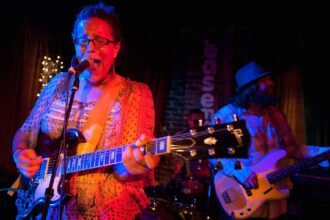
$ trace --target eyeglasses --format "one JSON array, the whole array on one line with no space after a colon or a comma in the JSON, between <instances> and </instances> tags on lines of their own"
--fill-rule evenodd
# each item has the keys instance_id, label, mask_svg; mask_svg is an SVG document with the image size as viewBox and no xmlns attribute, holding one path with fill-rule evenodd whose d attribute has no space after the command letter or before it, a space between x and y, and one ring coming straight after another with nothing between
<instances>
[{"instance_id":1,"label":"eyeglasses","mask_svg":"<svg viewBox=\"0 0 330 220\"><path fill-rule=\"evenodd\" d=\"M85 47L89 45L91 41L92 43L93 41L94 46L99 47L99 48L109 44L109 43L113 43L116 41L109 40L105 38L97 37L93 38L95 39L81 38L76 38L74 41L75 44L80 46Z\"/></svg>"}]
</instances>

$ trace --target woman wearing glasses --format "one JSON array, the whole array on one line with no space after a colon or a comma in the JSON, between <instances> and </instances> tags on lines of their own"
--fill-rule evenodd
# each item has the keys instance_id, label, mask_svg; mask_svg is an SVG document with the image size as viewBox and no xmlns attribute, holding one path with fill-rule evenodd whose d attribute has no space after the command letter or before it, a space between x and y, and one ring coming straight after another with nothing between
<instances>
[{"instance_id":1,"label":"woman wearing glasses","mask_svg":"<svg viewBox=\"0 0 330 220\"><path fill-rule=\"evenodd\" d=\"M159 158L149 153L142 153L141 149L128 145L134 143L138 146L142 145L149 141L153 135L154 123L154 106L152 94L148 86L144 84L128 80L115 72L115 61L121 46L121 33L118 19L113 7L102 4L98 4L85 7L77 16L72 34L78 64L88 60L88 65L78 70L72 67L70 73L59 73L51 80L43 91L26 121L16 133L13 142L13 157L22 178L32 182L40 171L55 164L50 163L45 165L45 156L53 155L48 144L39 144L42 136L53 142L63 137L63 127L67 130L75 129L83 134L76 138L75 153L72 157L68 152L65 165L67 174L65 183L66 193L61 193L62 178L55 177L49 209L37 210L35 205L39 202L38 198L44 199L44 191L40 183L33 193L34 188L23 196L19 194L16 203L18 210L18 218L36 216L40 218L45 216L49 219L54 219L60 215L66 219L134 219L150 203L144 192L143 187L153 183L153 171L159 162ZM65 117L72 93L72 106L66 123ZM57 197L63 198L63 195L70 195L67 200L63 201ZM75 77L79 83L73 86ZM117 148L126 144L126 148ZM64 207L62 213L59 207ZM49 151L51 154L42 154ZM101 150L102 153L94 153Z\"/></svg>"}]
</instances>

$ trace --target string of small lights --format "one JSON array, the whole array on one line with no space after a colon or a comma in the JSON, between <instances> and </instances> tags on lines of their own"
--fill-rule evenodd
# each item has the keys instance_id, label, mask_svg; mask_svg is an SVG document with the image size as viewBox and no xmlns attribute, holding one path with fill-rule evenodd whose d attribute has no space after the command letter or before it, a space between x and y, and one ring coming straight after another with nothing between
<instances>
[{"instance_id":1,"label":"string of small lights","mask_svg":"<svg viewBox=\"0 0 330 220\"><path fill-rule=\"evenodd\" d=\"M58 55L56 58L57 59L53 59L49 56L44 56L42 62L41 61L42 66L42 70L40 74L39 82L41 83L41 88L37 96L40 96L40 94L44 88L48 83L53 76L60 72L64 68L63 63L63 61L61 61L61 56Z\"/></svg>"}]
</instances>

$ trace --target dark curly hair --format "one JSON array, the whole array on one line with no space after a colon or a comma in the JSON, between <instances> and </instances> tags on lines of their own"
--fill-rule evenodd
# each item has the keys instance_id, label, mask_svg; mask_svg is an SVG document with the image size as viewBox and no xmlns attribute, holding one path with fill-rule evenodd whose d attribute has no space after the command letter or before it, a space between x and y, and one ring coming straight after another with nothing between
<instances>
[{"instance_id":1,"label":"dark curly hair","mask_svg":"<svg viewBox=\"0 0 330 220\"><path fill-rule=\"evenodd\" d=\"M95 18L99 18L105 21L110 25L111 25L113 32L112 34L115 42L121 42L122 40L122 35L121 28L119 20L119 15L115 12L115 8L114 6L106 5L103 3L99 3L93 5L85 6L78 14L74 23L73 28L72 36L73 40L77 37L76 34L76 30L78 25L80 21L95 17Z\"/></svg>"},{"instance_id":2,"label":"dark curly hair","mask_svg":"<svg viewBox=\"0 0 330 220\"><path fill-rule=\"evenodd\" d=\"M276 97L262 94L258 92L258 86L257 82L255 82L247 86L242 89L237 90L235 94L229 98L229 103L231 103L235 105L246 109L249 107L249 103L252 101L259 104L265 106L274 105L278 102L277 101Z\"/></svg>"}]
</instances>

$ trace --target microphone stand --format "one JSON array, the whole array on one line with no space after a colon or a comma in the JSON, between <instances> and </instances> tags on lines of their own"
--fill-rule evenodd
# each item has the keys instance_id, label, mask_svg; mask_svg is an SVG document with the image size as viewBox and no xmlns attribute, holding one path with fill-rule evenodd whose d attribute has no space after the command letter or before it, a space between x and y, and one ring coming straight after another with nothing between
<instances>
[{"instance_id":1,"label":"microphone stand","mask_svg":"<svg viewBox=\"0 0 330 220\"><path fill-rule=\"evenodd\" d=\"M51 177L48 188L45 191L45 202L42 211L42 220L46 220L50 203L51 199L54 195L54 191L53 187L55 178L57 173L57 168L58 170L61 154L63 151L64 153L64 157L62 161L63 167L64 165L63 172L63 176L62 178L64 179L66 171L66 149L62 146L66 146L66 133L68 122L69 116L71 111L74 98L76 92L79 88L79 74L78 70L75 74L75 78L71 90L72 91L69 102L68 107L65 113L63 130L61 135L62 137L60 144L54 163L55 165L52 171ZM60 198L60 204L62 204L61 202L62 198ZM62 209L60 206L60 214ZM60 190L63 191L63 188Z\"/></svg>"}]
</instances>

